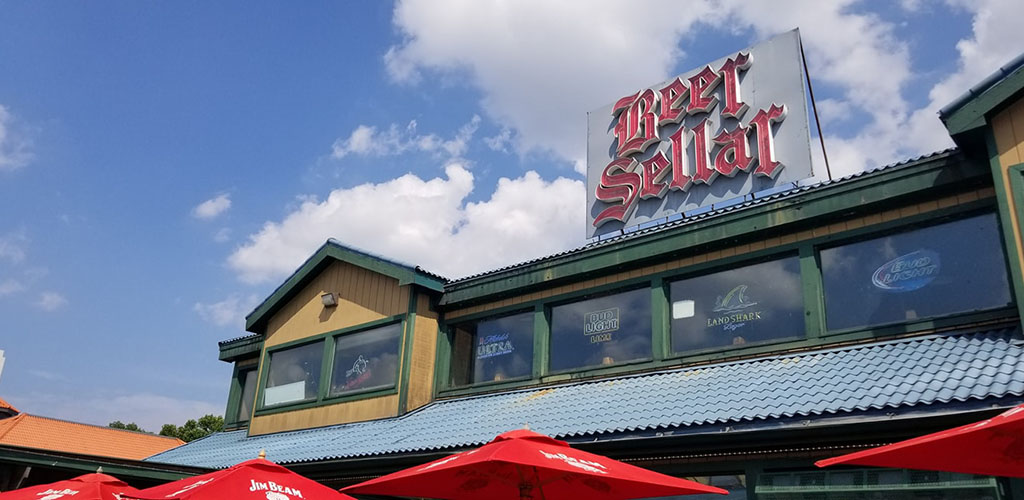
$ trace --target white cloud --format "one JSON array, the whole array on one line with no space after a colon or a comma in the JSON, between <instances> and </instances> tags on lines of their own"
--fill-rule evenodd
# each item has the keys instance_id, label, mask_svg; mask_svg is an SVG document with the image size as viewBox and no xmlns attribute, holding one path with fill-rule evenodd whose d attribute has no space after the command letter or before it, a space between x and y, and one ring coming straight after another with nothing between
<instances>
[{"instance_id":1,"label":"white cloud","mask_svg":"<svg viewBox=\"0 0 1024 500\"><path fill-rule=\"evenodd\" d=\"M194 304L193 309L205 320L218 326L223 327L231 325L236 325L240 326L244 325L244 319L247 314L252 311L259 302L259 298L255 295L243 296L237 294L233 294L221 301L209 304L199 303Z\"/></svg>"},{"instance_id":2,"label":"white cloud","mask_svg":"<svg viewBox=\"0 0 1024 500\"><path fill-rule=\"evenodd\" d=\"M0 297L10 295L24 290L25 287L18 281L14 279L6 279L0 283Z\"/></svg>"},{"instance_id":3,"label":"white cloud","mask_svg":"<svg viewBox=\"0 0 1024 500\"><path fill-rule=\"evenodd\" d=\"M229 209L232 203L229 194L224 193L202 202L193 209L192 213L195 218L204 219L211 219L220 215Z\"/></svg>"},{"instance_id":4,"label":"white cloud","mask_svg":"<svg viewBox=\"0 0 1024 500\"><path fill-rule=\"evenodd\" d=\"M684 9L673 3L601 1L589 1L585 9L576 3L533 0L498 2L414 0L397 3L393 21L405 36L403 41L389 50L384 58L391 78L399 82L415 84L425 71L466 76L483 94L481 105L490 118L515 130L516 149L521 152L550 150L570 161L585 157L585 113L664 77L681 53L674 48L680 36L698 20L710 17L714 10L704 2L688 2ZM653 13L638 20L637 12ZM668 11L672 15L656 15Z\"/></svg>"},{"instance_id":5,"label":"white cloud","mask_svg":"<svg viewBox=\"0 0 1024 500\"><path fill-rule=\"evenodd\" d=\"M231 229L226 227L218 230L213 236L213 240L218 243L224 243L230 240L231 234Z\"/></svg>"},{"instance_id":6,"label":"white cloud","mask_svg":"<svg viewBox=\"0 0 1024 500\"><path fill-rule=\"evenodd\" d=\"M37 369L30 369L26 371L29 375L46 380L53 381L68 381L68 378L61 374L54 372L45 370Z\"/></svg>"},{"instance_id":7,"label":"white cloud","mask_svg":"<svg viewBox=\"0 0 1024 500\"><path fill-rule=\"evenodd\" d=\"M482 3L469 0L403 0L396 4L393 21L404 37L384 57L390 76L399 84L414 85L424 77L463 78L480 93L482 110L503 129L484 142L498 152L510 147L521 154L550 152L584 172L586 113L638 88L663 80L680 60L689 39L710 28L749 36L752 42L800 26L813 80L834 94L821 102L832 172L838 176L950 145L950 141L934 112L1024 48L1024 33L1013 26L1024 5L1010 0L948 1L974 14L972 37L957 44L960 70L933 86L928 105L916 110L904 96L914 86L929 87L915 71L911 42L897 24L865 11L857 0L829 2L794 0L761 3L732 0L693 2L669 16L646 15L643 22L622 22L641 13L664 12L675 4L651 0L634 2L594 1L587 7L531 0L508 3ZM515 179L503 179L486 202L465 203L475 179L464 166L454 162L446 168L447 177L425 180L410 174L387 182L337 189L323 201L307 197L281 221L269 222L229 257L229 263L247 283L277 280L289 273L329 236L455 277L551 253L579 243L583 225L584 192L581 183L561 178L549 183L532 172ZM394 125L383 131L364 125L334 144L333 156L398 154L407 151L439 151L440 138L419 134L413 121L403 129ZM828 127L854 117L867 123L858 130L838 132ZM724 47L722 53L695 55L694 63L728 54ZM924 8L920 2L906 1L907 9Z\"/></svg>"},{"instance_id":8,"label":"white cloud","mask_svg":"<svg viewBox=\"0 0 1024 500\"><path fill-rule=\"evenodd\" d=\"M19 231L0 236L0 260L5 260L11 263L17 264L23 262L26 256L26 247L28 243L28 238L23 231Z\"/></svg>"},{"instance_id":9,"label":"white cloud","mask_svg":"<svg viewBox=\"0 0 1024 500\"><path fill-rule=\"evenodd\" d=\"M1020 30L1019 20L1024 18L1024 3L1017 0L949 0L952 6L966 10L972 14L972 34L970 38L960 40L956 46L959 57L957 71L947 76L932 87L929 93L929 104L913 113L909 120L909 129L904 140L927 145L926 149L936 149L950 145L944 134L945 130L935 117L939 109L955 100L960 95L1024 51L1024 31Z\"/></svg>"},{"instance_id":10,"label":"white cloud","mask_svg":"<svg viewBox=\"0 0 1024 500\"><path fill-rule=\"evenodd\" d=\"M693 1L680 10L674 3L654 0L627 2L593 1L584 10L575 5L532 0L506 3L483 3L470 0L402 0L395 8L393 21L404 37L384 57L390 76L399 83L414 84L427 75L461 76L482 93L481 105L491 119L511 128L518 153L551 151L580 170L585 153L585 113L645 85L662 81L680 58L690 38L710 29L725 30L759 39L800 26L812 79L840 91L824 105L831 121L848 112L864 113L870 122L855 133L839 134L825 128L832 169L837 176L945 147L952 144L934 112L1024 49L1024 32L1017 27L1024 4L1018 0L948 0L955 5L974 13L974 36L957 44L962 69L934 87L930 105L916 111L903 96L916 84L911 46L898 25L865 11L858 1L781 0L773 2L749 2L741 0ZM701 54L693 63L726 55L725 47L721 53ZM922 8L921 1L905 0L901 5L910 10ZM669 10L673 15L656 15Z\"/></svg>"},{"instance_id":11,"label":"white cloud","mask_svg":"<svg viewBox=\"0 0 1024 500\"><path fill-rule=\"evenodd\" d=\"M0 171L12 171L25 166L32 160L31 141L22 130L16 128L13 116L4 105L0 105Z\"/></svg>"},{"instance_id":12,"label":"white cloud","mask_svg":"<svg viewBox=\"0 0 1024 500\"><path fill-rule=\"evenodd\" d=\"M491 150L503 152L508 152L508 148L512 143L512 130L504 126L497 135L484 138L484 142Z\"/></svg>"},{"instance_id":13,"label":"white cloud","mask_svg":"<svg viewBox=\"0 0 1024 500\"><path fill-rule=\"evenodd\" d=\"M45 311L51 312L61 308L68 304L68 300L62 295L56 292L46 291L40 294L39 299L35 302L35 306Z\"/></svg>"},{"instance_id":14,"label":"white cloud","mask_svg":"<svg viewBox=\"0 0 1024 500\"><path fill-rule=\"evenodd\" d=\"M332 146L331 158L339 159L352 155L376 157L398 155L411 151L439 154L445 153L450 157L461 157L465 152L469 143L479 126L481 120L479 116L474 115L471 120L459 128L452 138L445 140L434 134L419 134L417 129L418 125L415 120L410 121L402 130L395 124L380 132L375 126L359 125L347 138L338 138Z\"/></svg>"},{"instance_id":15,"label":"white cloud","mask_svg":"<svg viewBox=\"0 0 1024 500\"><path fill-rule=\"evenodd\" d=\"M289 274L330 236L351 245L453 277L462 276L562 250L583 241L585 193L582 182L561 178L548 182L532 171L516 179L502 178L488 200L475 203L464 201L474 188L474 175L459 163L450 163L446 168L446 178L423 179L411 174L379 184L365 184L332 191L324 201L308 199L279 222L269 222L228 258L229 266L236 270L243 281L254 283L280 279Z\"/></svg>"}]
</instances>

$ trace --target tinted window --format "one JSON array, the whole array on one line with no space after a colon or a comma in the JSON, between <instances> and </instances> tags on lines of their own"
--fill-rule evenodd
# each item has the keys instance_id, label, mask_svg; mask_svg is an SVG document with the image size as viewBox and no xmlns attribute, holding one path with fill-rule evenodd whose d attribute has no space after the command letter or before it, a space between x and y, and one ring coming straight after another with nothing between
<instances>
[{"instance_id":1,"label":"tinted window","mask_svg":"<svg viewBox=\"0 0 1024 500\"><path fill-rule=\"evenodd\" d=\"M1011 301L1004 255L998 232L998 225L994 213L979 216L828 249L820 252L825 295L827 325L831 329L842 329L908 321L937 316L992 308L1009 305Z\"/></svg>"},{"instance_id":2,"label":"tinted window","mask_svg":"<svg viewBox=\"0 0 1024 500\"><path fill-rule=\"evenodd\" d=\"M651 291L645 288L553 307L551 324L550 371L559 371L611 364L651 357Z\"/></svg>"},{"instance_id":3,"label":"tinted window","mask_svg":"<svg viewBox=\"0 0 1024 500\"><path fill-rule=\"evenodd\" d=\"M402 323L396 323L391 325L336 337L335 342L335 350L330 390L330 395L339 395L347 393L395 387L398 374L399 358Z\"/></svg>"},{"instance_id":4,"label":"tinted window","mask_svg":"<svg viewBox=\"0 0 1024 500\"><path fill-rule=\"evenodd\" d=\"M673 282L670 286L672 348L677 352L726 346L735 346L789 337L802 337L804 333L803 301L798 257L787 258L746 266Z\"/></svg>"},{"instance_id":5,"label":"tinted window","mask_svg":"<svg viewBox=\"0 0 1024 500\"><path fill-rule=\"evenodd\" d=\"M271 352L269 370L263 404L269 406L307 400L315 400L318 396L319 380L324 348L323 341Z\"/></svg>"},{"instance_id":6,"label":"tinted window","mask_svg":"<svg viewBox=\"0 0 1024 500\"><path fill-rule=\"evenodd\" d=\"M454 385L463 385L489 381L499 381L512 378L527 376L532 374L534 318L534 312L526 312L517 314L457 325L453 336L452 381Z\"/></svg>"},{"instance_id":7,"label":"tinted window","mask_svg":"<svg viewBox=\"0 0 1024 500\"><path fill-rule=\"evenodd\" d=\"M248 421L252 413L252 407L255 395L258 370L252 369L240 373L239 378L242 388L236 420L236 422L241 422Z\"/></svg>"}]
</instances>

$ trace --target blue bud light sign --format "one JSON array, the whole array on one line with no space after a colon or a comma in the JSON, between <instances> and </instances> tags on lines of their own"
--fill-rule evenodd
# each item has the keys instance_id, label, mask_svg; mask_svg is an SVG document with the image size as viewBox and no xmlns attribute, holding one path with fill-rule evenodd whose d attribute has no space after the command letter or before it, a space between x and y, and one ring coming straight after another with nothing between
<instances>
[{"instance_id":1,"label":"blue bud light sign","mask_svg":"<svg viewBox=\"0 0 1024 500\"><path fill-rule=\"evenodd\" d=\"M906 292L920 289L932 282L940 274L941 266L939 254L933 251L922 249L898 257L884 264L875 271L872 276L872 282L874 286L883 290L894 292Z\"/></svg>"}]
</instances>

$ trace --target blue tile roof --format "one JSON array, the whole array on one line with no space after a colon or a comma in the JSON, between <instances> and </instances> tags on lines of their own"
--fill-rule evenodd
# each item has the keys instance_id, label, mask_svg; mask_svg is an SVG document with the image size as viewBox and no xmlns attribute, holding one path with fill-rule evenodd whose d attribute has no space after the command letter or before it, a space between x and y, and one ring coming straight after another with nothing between
<instances>
[{"instance_id":1,"label":"blue tile roof","mask_svg":"<svg viewBox=\"0 0 1024 500\"><path fill-rule=\"evenodd\" d=\"M244 430L218 433L147 459L156 462L209 467L225 467L255 456L261 448L280 464L398 453L435 451L483 444L499 433L528 424L531 429L571 441L622 433L685 429L700 431L704 425L775 421L792 417L855 415L862 411L1024 395L1024 341L1018 328L1005 328L981 332L937 335L785 355L503 393L437 401L402 417L250 437Z\"/></svg>"}]
</instances>

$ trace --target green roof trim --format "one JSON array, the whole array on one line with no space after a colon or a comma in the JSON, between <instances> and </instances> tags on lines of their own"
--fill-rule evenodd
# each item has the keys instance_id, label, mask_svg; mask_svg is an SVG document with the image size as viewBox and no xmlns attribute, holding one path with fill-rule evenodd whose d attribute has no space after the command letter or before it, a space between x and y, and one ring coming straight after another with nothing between
<instances>
[{"instance_id":1,"label":"green roof trim","mask_svg":"<svg viewBox=\"0 0 1024 500\"><path fill-rule=\"evenodd\" d=\"M38 467L42 469L55 469L84 473L96 472L97 467L102 467L104 472L120 478L162 482L172 481L208 472L210 468L195 466L156 463L143 461L62 453L46 450L38 450L19 447L2 446L0 450L0 463L4 463Z\"/></svg>"},{"instance_id":2,"label":"green roof trim","mask_svg":"<svg viewBox=\"0 0 1024 500\"><path fill-rule=\"evenodd\" d=\"M344 245L335 239L329 239L281 285L251 313L246 318L246 330L255 333L262 334L270 317L300 290L331 264L336 261L345 262L398 280L400 285L415 285L437 292L443 292L447 279L416 266L411 266Z\"/></svg>"},{"instance_id":3,"label":"green roof trim","mask_svg":"<svg viewBox=\"0 0 1024 500\"><path fill-rule=\"evenodd\" d=\"M224 361L234 361L252 354L258 355L262 349L263 343L263 339L262 335L250 335L225 341L219 342L219 360Z\"/></svg>"},{"instance_id":4,"label":"green roof trim","mask_svg":"<svg viewBox=\"0 0 1024 500\"><path fill-rule=\"evenodd\" d=\"M1024 54L1021 54L964 94L938 112L940 117L952 137L986 126L993 111L997 111L1006 102L1024 90Z\"/></svg>"},{"instance_id":5,"label":"green roof trim","mask_svg":"<svg viewBox=\"0 0 1024 500\"><path fill-rule=\"evenodd\" d=\"M448 308L464 307L492 301L540 286L551 286L605 273L640 267L667 257L684 255L719 245L731 245L763 237L766 231L779 232L826 223L829 219L847 217L855 213L903 203L925 192L936 194L976 187L992 182L986 166L967 160L958 151L946 151L903 164L795 190L736 207L710 217L667 224L648 233L607 243L602 242L525 264L449 283L440 303Z\"/></svg>"}]
</instances>

